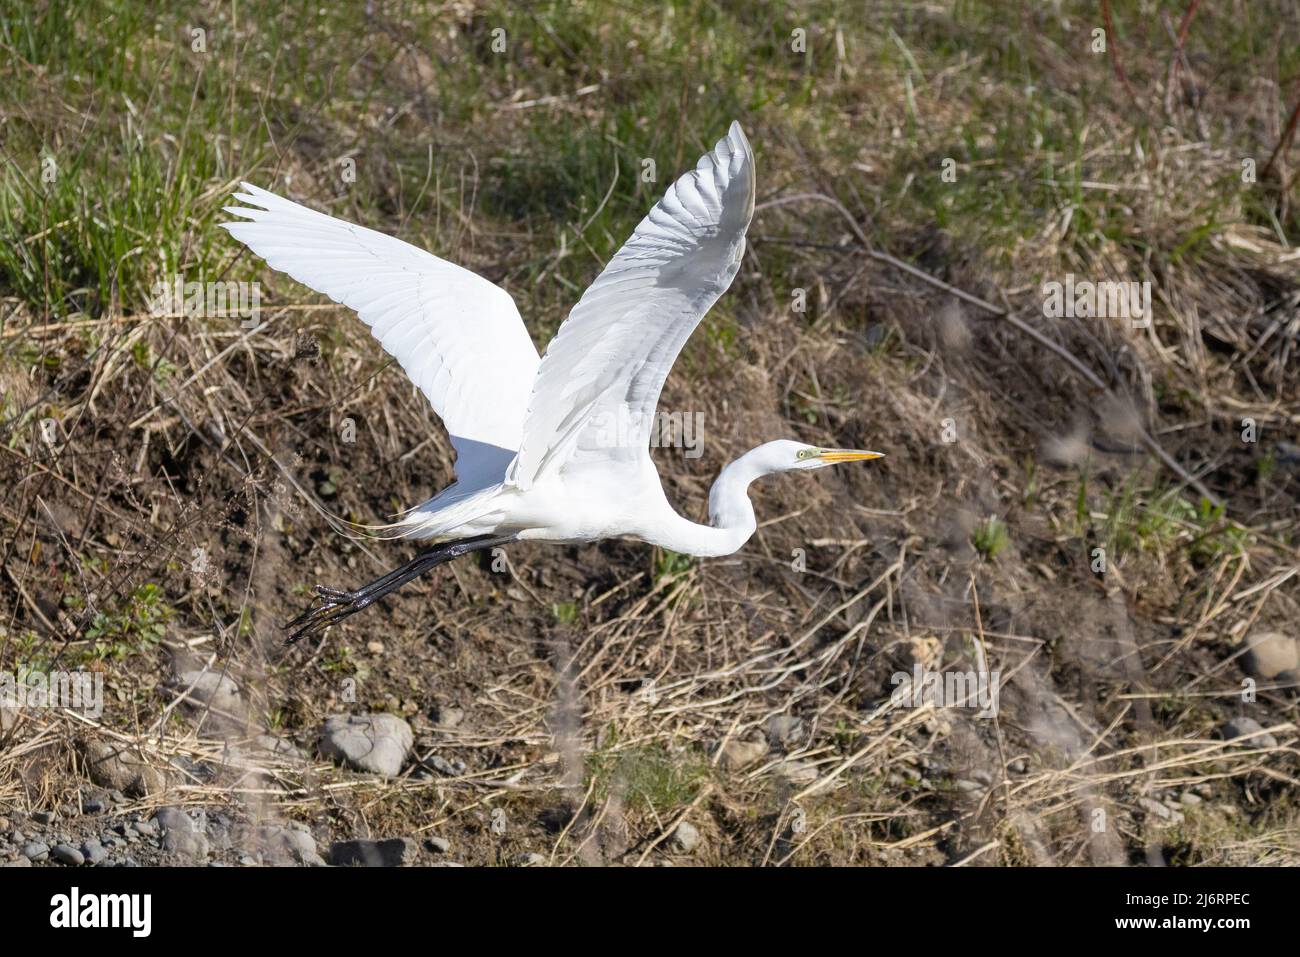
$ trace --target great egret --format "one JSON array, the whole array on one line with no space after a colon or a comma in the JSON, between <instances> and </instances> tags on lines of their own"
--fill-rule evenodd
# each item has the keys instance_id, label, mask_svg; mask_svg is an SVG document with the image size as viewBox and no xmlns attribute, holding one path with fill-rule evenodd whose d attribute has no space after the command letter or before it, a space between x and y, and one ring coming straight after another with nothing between
<instances>
[{"instance_id":1,"label":"great egret","mask_svg":"<svg viewBox=\"0 0 1300 957\"><path fill-rule=\"evenodd\" d=\"M430 569L472 551L519 540L571 543L626 536L694 556L722 556L739 550L757 528L746 488L760 476L878 458L879 452L820 448L786 438L761 445L723 467L710 492L708 526L678 516L667 500L648 450L656 407L665 378L691 332L732 281L741 263L756 196L753 150L736 122L725 137L672 185L580 299L540 359L509 293L481 277L398 239L324 215L246 183L228 211L246 221L221 224L273 267L355 311L426 396L446 427L455 450L458 481L391 524L396 537L438 540L439 545L354 592L317 586L314 604L288 625L290 642L336 623Z\"/></svg>"}]
</instances>

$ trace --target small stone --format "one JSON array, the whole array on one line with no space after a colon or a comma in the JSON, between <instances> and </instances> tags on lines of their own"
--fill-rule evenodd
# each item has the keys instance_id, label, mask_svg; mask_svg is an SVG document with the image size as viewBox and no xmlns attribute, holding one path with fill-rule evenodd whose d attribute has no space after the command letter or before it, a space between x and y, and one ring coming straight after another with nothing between
<instances>
[{"instance_id":1,"label":"small stone","mask_svg":"<svg viewBox=\"0 0 1300 957\"><path fill-rule=\"evenodd\" d=\"M1181 823L1185 820L1182 813L1173 809L1158 801L1147 797L1138 798L1138 804L1151 814L1169 823Z\"/></svg>"},{"instance_id":2,"label":"small stone","mask_svg":"<svg viewBox=\"0 0 1300 957\"><path fill-rule=\"evenodd\" d=\"M418 855L418 846L414 840L409 838L398 838L385 840L353 840L337 842L331 844L329 858L332 865L339 866L392 867L407 866L415 862Z\"/></svg>"},{"instance_id":3,"label":"small stone","mask_svg":"<svg viewBox=\"0 0 1300 957\"><path fill-rule=\"evenodd\" d=\"M158 831L157 826L151 819L150 821L136 821L131 826L131 830L140 836L147 837L152 837L157 835ZM131 834L128 832L128 838Z\"/></svg>"},{"instance_id":4,"label":"small stone","mask_svg":"<svg viewBox=\"0 0 1300 957\"><path fill-rule=\"evenodd\" d=\"M165 807L158 810L153 821L162 832L162 848L167 852L199 860L205 859L209 852L209 843L202 829L181 809L174 807Z\"/></svg>"},{"instance_id":5,"label":"small stone","mask_svg":"<svg viewBox=\"0 0 1300 957\"><path fill-rule=\"evenodd\" d=\"M85 863L85 858L78 849L68 844L59 844L53 850L51 854L54 859L68 866L80 866Z\"/></svg>"},{"instance_id":6,"label":"small stone","mask_svg":"<svg viewBox=\"0 0 1300 957\"><path fill-rule=\"evenodd\" d=\"M974 793L982 790L982 786L977 782L966 779L957 779L955 782L956 789L964 793Z\"/></svg>"},{"instance_id":7,"label":"small stone","mask_svg":"<svg viewBox=\"0 0 1300 957\"><path fill-rule=\"evenodd\" d=\"M450 841L444 838L435 836L426 838L425 843L426 848L431 851L437 853L445 853L449 852L451 845Z\"/></svg>"},{"instance_id":8,"label":"small stone","mask_svg":"<svg viewBox=\"0 0 1300 957\"><path fill-rule=\"evenodd\" d=\"M423 764L445 776L454 777L459 773L455 765L439 755L433 755L424 760Z\"/></svg>"},{"instance_id":9,"label":"small stone","mask_svg":"<svg viewBox=\"0 0 1300 957\"><path fill-rule=\"evenodd\" d=\"M1225 740L1243 739L1240 744L1251 747L1273 748L1277 746L1277 740L1272 734L1264 732L1261 724L1253 718L1238 715L1223 725L1221 730Z\"/></svg>"},{"instance_id":10,"label":"small stone","mask_svg":"<svg viewBox=\"0 0 1300 957\"><path fill-rule=\"evenodd\" d=\"M79 743L91 780L105 788L111 789L111 797L117 803L126 803L126 793L136 797L147 797L164 789L166 782L165 774L147 762L139 752L119 743L111 743L96 739L85 739Z\"/></svg>"},{"instance_id":11,"label":"small stone","mask_svg":"<svg viewBox=\"0 0 1300 957\"><path fill-rule=\"evenodd\" d=\"M1023 758L1016 758L1008 763L1008 770L1017 774L1024 774L1028 769L1028 762Z\"/></svg>"},{"instance_id":12,"label":"small stone","mask_svg":"<svg viewBox=\"0 0 1300 957\"><path fill-rule=\"evenodd\" d=\"M98 814L102 812L105 808L105 802L100 798L86 798L82 804L82 813L89 815Z\"/></svg>"},{"instance_id":13,"label":"small stone","mask_svg":"<svg viewBox=\"0 0 1300 957\"><path fill-rule=\"evenodd\" d=\"M7 867L32 867L32 861L24 856L11 861L6 862L0 866Z\"/></svg>"},{"instance_id":14,"label":"small stone","mask_svg":"<svg viewBox=\"0 0 1300 957\"><path fill-rule=\"evenodd\" d=\"M237 716L241 710L241 698L238 684L229 675L217 670L187 670L177 674L169 686L179 694L187 694L182 706L192 711L212 710L227 716Z\"/></svg>"},{"instance_id":15,"label":"small stone","mask_svg":"<svg viewBox=\"0 0 1300 957\"><path fill-rule=\"evenodd\" d=\"M818 774L816 767L808 763L796 760L787 759L777 763L772 769L772 773L794 786L806 786L817 780Z\"/></svg>"},{"instance_id":16,"label":"small stone","mask_svg":"<svg viewBox=\"0 0 1300 957\"><path fill-rule=\"evenodd\" d=\"M460 708L452 706L439 709L437 725L446 728L452 728L456 727L462 723L466 713Z\"/></svg>"},{"instance_id":17,"label":"small stone","mask_svg":"<svg viewBox=\"0 0 1300 957\"><path fill-rule=\"evenodd\" d=\"M1180 797L1181 804L1188 807L1192 807L1202 804L1202 798L1189 790L1183 792Z\"/></svg>"},{"instance_id":18,"label":"small stone","mask_svg":"<svg viewBox=\"0 0 1300 957\"><path fill-rule=\"evenodd\" d=\"M546 864L547 860L545 856L536 852L530 852L519 855L516 859L516 866L525 867L531 867L542 866Z\"/></svg>"},{"instance_id":19,"label":"small stone","mask_svg":"<svg viewBox=\"0 0 1300 957\"><path fill-rule=\"evenodd\" d=\"M45 810L35 811L31 816L33 821L41 825L50 825L55 820L57 816L53 811Z\"/></svg>"},{"instance_id":20,"label":"small stone","mask_svg":"<svg viewBox=\"0 0 1300 957\"><path fill-rule=\"evenodd\" d=\"M769 747L766 740L758 740L731 739L723 745L719 759L720 766L726 770L737 771L754 764L761 760L768 753Z\"/></svg>"},{"instance_id":21,"label":"small stone","mask_svg":"<svg viewBox=\"0 0 1300 957\"><path fill-rule=\"evenodd\" d=\"M1247 650L1243 656L1243 667L1250 673L1263 679L1274 679L1286 672L1300 669L1300 651L1295 640L1278 632L1258 632L1250 635L1246 642Z\"/></svg>"},{"instance_id":22,"label":"small stone","mask_svg":"<svg viewBox=\"0 0 1300 957\"><path fill-rule=\"evenodd\" d=\"M380 655L384 653L385 647L382 641L372 640L367 643L367 650L373 654Z\"/></svg>"},{"instance_id":23,"label":"small stone","mask_svg":"<svg viewBox=\"0 0 1300 957\"><path fill-rule=\"evenodd\" d=\"M1300 446L1286 441L1278 441L1275 446L1275 454L1278 464L1293 465L1300 464Z\"/></svg>"},{"instance_id":24,"label":"small stone","mask_svg":"<svg viewBox=\"0 0 1300 957\"><path fill-rule=\"evenodd\" d=\"M339 760L357 770L393 777L398 776L414 742L414 736L409 723L394 715L381 713L355 716L342 715L332 716L326 721L321 733L319 747L323 756Z\"/></svg>"},{"instance_id":25,"label":"small stone","mask_svg":"<svg viewBox=\"0 0 1300 957\"><path fill-rule=\"evenodd\" d=\"M102 863L108 858L109 854L107 850L99 841L89 840L82 845L81 851L86 861L93 865L97 865Z\"/></svg>"},{"instance_id":26,"label":"small stone","mask_svg":"<svg viewBox=\"0 0 1300 957\"><path fill-rule=\"evenodd\" d=\"M324 866L325 862L319 855L315 838L305 827L295 825L287 826L269 825L256 828L245 840L252 840L260 850L264 862L274 865L299 864L307 866Z\"/></svg>"},{"instance_id":27,"label":"small stone","mask_svg":"<svg viewBox=\"0 0 1300 957\"><path fill-rule=\"evenodd\" d=\"M39 842L32 842L25 845L22 849L22 856L30 861L43 861L49 856L50 848L46 844Z\"/></svg>"},{"instance_id":28,"label":"small stone","mask_svg":"<svg viewBox=\"0 0 1300 957\"><path fill-rule=\"evenodd\" d=\"M673 833L672 841L675 848L682 853L691 853L700 844L700 835L697 829L687 821L683 820L677 826Z\"/></svg>"},{"instance_id":29,"label":"small stone","mask_svg":"<svg viewBox=\"0 0 1300 957\"><path fill-rule=\"evenodd\" d=\"M774 715L769 719L767 727L768 740L773 748L786 748L801 743L805 735L804 723L802 719L785 715Z\"/></svg>"}]
</instances>

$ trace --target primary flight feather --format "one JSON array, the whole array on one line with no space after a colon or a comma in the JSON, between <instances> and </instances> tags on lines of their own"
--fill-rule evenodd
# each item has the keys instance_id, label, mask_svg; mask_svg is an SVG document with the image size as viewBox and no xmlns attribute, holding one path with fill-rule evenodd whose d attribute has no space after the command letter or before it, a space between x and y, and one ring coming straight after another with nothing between
<instances>
[{"instance_id":1,"label":"primary flight feather","mask_svg":"<svg viewBox=\"0 0 1300 957\"><path fill-rule=\"evenodd\" d=\"M243 220L221 225L275 268L355 311L428 399L446 427L457 453L455 484L405 514L394 527L404 537L439 540L441 544L356 592L317 587L318 601L290 624L292 641L345 618L433 567L470 551L516 540L575 542L627 536L700 557L728 554L743 546L757 526L746 488L761 475L880 457L877 452L815 448L791 439L765 443L726 465L711 488L709 525L683 519L668 503L648 451L656 408L665 379L688 337L736 276L745 252L745 234L754 211L754 155L738 123L723 138L671 186L579 300L540 360L510 294L481 277L395 238L324 215L246 183L235 198L245 205L226 208Z\"/></svg>"}]
</instances>

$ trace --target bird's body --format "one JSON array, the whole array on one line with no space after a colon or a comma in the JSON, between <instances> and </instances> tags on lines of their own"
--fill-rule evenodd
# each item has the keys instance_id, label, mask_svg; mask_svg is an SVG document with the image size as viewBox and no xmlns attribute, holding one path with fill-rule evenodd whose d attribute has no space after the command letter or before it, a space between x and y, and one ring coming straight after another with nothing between
<instances>
[{"instance_id":1,"label":"bird's body","mask_svg":"<svg viewBox=\"0 0 1300 957\"><path fill-rule=\"evenodd\" d=\"M247 184L236 198L249 205L227 208L247 221L222 225L275 267L357 311L442 417L457 453L457 482L385 527L396 536L444 543L355 593L317 587L325 605L299 616L295 638L337 621L443 561L477 548L518 540L569 543L624 536L701 557L730 554L744 545L757 526L746 488L760 475L878 457L878 453L814 448L792 440L769 441L725 466L710 492L710 524L691 523L670 506L649 453L652 423L663 382L691 332L733 279L745 253L745 233L755 208L754 154L737 123L725 138L671 186L579 301L540 358L508 293L482 278L392 237L326 216Z\"/></svg>"}]
</instances>

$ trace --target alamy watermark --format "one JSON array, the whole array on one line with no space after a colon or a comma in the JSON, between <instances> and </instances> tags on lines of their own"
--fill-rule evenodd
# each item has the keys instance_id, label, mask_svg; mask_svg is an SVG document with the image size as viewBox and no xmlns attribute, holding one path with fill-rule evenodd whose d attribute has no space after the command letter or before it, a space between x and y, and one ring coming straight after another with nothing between
<instances>
[{"instance_id":1,"label":"alamy watermark","mask_svg":"<svg viewBox=\"0 0 1300 957\"><path fill-rule=\"evenodd\" d=\"M911 673L897 672L890 677L895 689L891 694L891 702L897 707L920 707L929 702L937 708L958 707L980 708L975 717L986 718L995 716L998 711L1001 675L999 671L935 671L924 669L918 662Z\"/></svg>"},{"instance_id":2,"label":"alamy watermark","mask_svg":"<svg viewBox=\"0 0 1300 957\"><path fill-rule=\"evenodd\" d=\"M683 448L685 458L692 459L702 456L704 412L672 412L661 410L643 417L632 415L625 411L617 413L601 412L593 416L592 423L595 430L595 442L600 449L640 447L645 436L649 435L649 445L653 448Z\"/></svg>"},{"instance_id":3,"label":"alamy watermark","mask_svg":"<svg viewBox=\"0 0 1300 957\"><path fill-rule=\"evenodd\" d=\"M240 318L242 328L255 329L260 325L261 288L258 281L186 281L179 274L154 283L149 300L149 312L153 317L182 316L189 318Z\"/></svg>"},{"instance_id":4,"label":"alamy watermark","mask_svg":"<svg viewBox=\"0 0 1300 957\"><path fill-rule=\"evenodd\" d=\"M1151 285L1149 281L1097 281L1079 279L1069 272L1064 283L1053 280L1042 285L1043 315L1048 318L1111 318L1129 320L1133 328L1148 328L1151 322Z\"/></svg>"},{"instance_id":5,"label":"alamy watermark","mask_svg":"<svg viewBox=\"0 0 1300 957\"><path fill-rule=\"evenodd\" d=\"M16 672L0 671L0 707L8 709L66 709L78 711L93 719L101 717L104 709L104 676L102 672L82 671L43 671L21 668Z\"/></svg>"}]
</instances>

